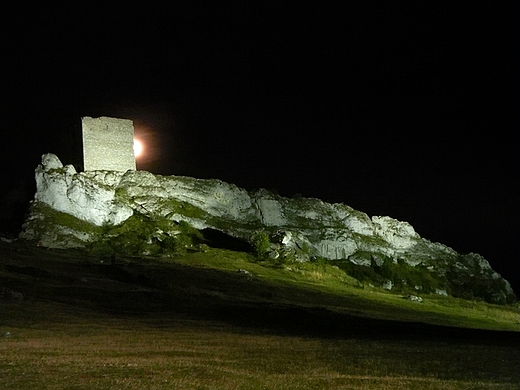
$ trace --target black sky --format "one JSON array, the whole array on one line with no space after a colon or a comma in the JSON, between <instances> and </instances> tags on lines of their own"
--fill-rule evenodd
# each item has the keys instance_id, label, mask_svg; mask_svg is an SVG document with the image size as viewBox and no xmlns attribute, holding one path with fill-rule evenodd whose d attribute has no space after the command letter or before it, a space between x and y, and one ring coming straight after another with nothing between
<instances>
[{"instance_id":1,"label":"black sky","mask_svg":"<svg viewBox=\"0 0 520 390\"><path fill-rule=\"evenodd\" d=\"M370 215L388 215L411 223L422 237L448 245L460 252L479 252L520 291L520 242L518 234L520 89L519 84L519 9L515 2L344 2L340 8L319 2L249 1L226 2L188 1L159 6L126 4L117 10L76 5L52 8L47 5L14 9L4 15L3 32L4 126L2 146L2 195L30 180L42 153L54 152L66 163L82 163L78 151L80 117L105 115L134 119L137 133L147 142L148 154L137 167L157 173L221 179L249 189L263 187L277 190L286 197L298 193L332 202L343 202Z\"/></svg>"}]
</instances>

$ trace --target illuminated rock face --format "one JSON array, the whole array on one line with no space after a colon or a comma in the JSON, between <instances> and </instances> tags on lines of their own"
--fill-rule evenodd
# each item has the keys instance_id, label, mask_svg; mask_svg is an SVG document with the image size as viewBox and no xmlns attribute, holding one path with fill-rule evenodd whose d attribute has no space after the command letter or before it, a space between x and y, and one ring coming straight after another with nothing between
<instances>
[{"instance_id":1,"label":"illuminated rock face","mask_svg":"<svg viewBox=\"0 0 520 390\"><path fill-rule=\"evenodd\" d=\"M124 172L128 170L135 170L136 166L133 148L134 127L132 120L104 117L96 118L86 117L82 117L82 123L83 145L84 169L86 171L107 170Z\"/></svg>"},{"instance_id":2,"label":"illuminated rock face","mask_svg":"<svg viewBox=\"0 0 520 390\"><path fill-rule=\"evenodd\" d=\"M211 228L248 240L255 230L283 231L285 235L283 245L295 248L306 248L306 253L302 253L300 257L305 260L311 257L321 257L329 259L345 259L360 250L371 252L376 244L378 251L390 256L394 256L412 247L421 239L409 224L386 217L374 217L373 221L365 214L343 204L329 204L318 199L302 198L292 199L279 196L262 189L252 193L219 180L204 180L187 177L153 175L148 172L130 170L126 172L101 170L78 173L69 165L64 167L58 157L52 154L42 155L42 163L36 170L37 190L34 201L42 202L56 210L97 226L120 224L135 212L186 222L198 229Z\"/></svg>"},{"instance_id":3,"label":"illuminated rock face","mask_svg":"<svg viewBox=\"0 0 520 390\"><path fill-rule=\"evenodd\" d=\"M42 164L36 168L35 174L37 189L35 200L47 204L57 211L71 215L81 220L99 226L105 223L118 224L130 217L134 213L130 208L118 205L114 202L115 194L115 188L105 184L118 182L123 173L115 171L99 171L97 175L104 180L90 180L88 174L78 174L72 165L63 166L60 160L54 154L44 154L42 158Z\"/></svg>"},{"instance_id":4,"label":"illuminated rock face","mask_svg":"<svg viewBox=\"0 0 520 390\"><path fill-rule=\"evenodd\" d=\"M401 276L388 280L399 266L409 274L411 269L421 269L429 283L428 291L460 291L470 284L484 299L494 302L507 302L514 294L506 281L494 271L483 257L474 254L462 255L441 243L433 243L419 236L410 224L387 217L371 217L344 204L332 204L310 198L285 198L263 190L250 192L219 180L205 180L188 177L154 175L148 172L131 170L125 172L114 170L102 170L77 173L71 165L64 166L55 155L45 154L36 170L37 190L33 204L33 210L20 237L37 241L42 245L52 247L83 247L102 238L103 227L119 225L135 214L154 220L165 220L175 224L185 222L198 230L210 228L250 242L258 232L267 232L271 241L270 257L279 259L288 254L297 261L306 261L316 258L345 261L356 267L386 269L381 275L380 285L392 286L401 281ZM424 287L411 278L408 285L420 292ZM165 234L161 227L156 234Z\"/></svg>"}]
</instances>

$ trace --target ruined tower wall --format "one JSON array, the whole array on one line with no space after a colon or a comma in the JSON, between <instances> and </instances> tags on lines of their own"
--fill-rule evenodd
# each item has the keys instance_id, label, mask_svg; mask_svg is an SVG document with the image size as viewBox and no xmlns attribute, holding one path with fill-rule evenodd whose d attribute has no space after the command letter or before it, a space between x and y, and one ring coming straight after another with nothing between
<instances>
[{"instance_id":1,"label":"ruined tower wall","mask_svg":"<svg viewBox=\"0 0 520 390\"><path fill-rule=\"evenodd\" d=\"M89 117L82 117L82 124L83 146L84 171L103 170L124 171L136 169L136 165L133 147L134 128L132 120L106 117L93 118Z\"/></svg>"}]
</instances>

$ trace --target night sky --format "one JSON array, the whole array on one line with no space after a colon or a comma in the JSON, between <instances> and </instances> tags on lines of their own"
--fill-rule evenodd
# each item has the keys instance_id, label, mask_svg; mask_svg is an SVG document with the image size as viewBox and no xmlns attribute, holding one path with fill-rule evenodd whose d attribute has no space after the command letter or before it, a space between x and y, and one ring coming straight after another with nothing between
<instances>
[{"instance_id":1,"label":"night sky","mask_svg":"<svg viewBox=\"0 0 520 390\"><path fill-rule=\"evenodd\" d=\"M5 11L2 29L3 128L0 155L3 161L1 194L4 203L33 194L33 172L43 153L53 152L65 163L81 164L80 117L113 116L135 120L136 134L146 145L146 152L137 167L157 174L217 178L250 190L257 188L275 189L283 196L301 195L349 205L370 215L387 215L410 223L422 237L448 245L460 253L479 252L520 292L519 181L520 70L519 9L515 2L404 2L348 1L335 8L321 2L249 1L224 2L188 1L166 6L122 4L119 10L74 5L51 9L47 4Z\"/></svg>"}]
</instances>

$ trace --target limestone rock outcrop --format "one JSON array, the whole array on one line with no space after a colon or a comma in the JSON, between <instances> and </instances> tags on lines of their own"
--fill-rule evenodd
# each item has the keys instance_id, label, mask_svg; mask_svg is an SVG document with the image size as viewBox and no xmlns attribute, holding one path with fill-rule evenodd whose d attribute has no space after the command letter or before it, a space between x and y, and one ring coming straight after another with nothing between
<instances>
[{"instance_id":1,"label":"limestone rock outcrop","mask_svg":"<svg viewBox=\"0 0 520 390\"><path fill-rule=\"evenodd\" d=\"M234 185L217 180L205 180L188 177L154 175L148 172L130 170L126 172L106 171L76 172L72 166L64 166L55 155L45 154L35 172L37 187L31 214L24 226L21 238L38 241L42 245L52 247L83 247L100 238L101 227L122 224L133 215L138 214L153 218L186 223L198 230L210 228L252 243L252 237L259 232L265 232L270 238L273 259L289 255L298 262L319 258L346 263L358 272L371 268L378 271L383 285L401 283L389 272L397 267L428 273L428 277L448 280L433 283L438 294L445 295L447 289L452 292L467 283L468 278L479 286L485 285L489 292L483 292L487 301L505 302L514 299L514 294L506 280L493 270L485 259L475 254L461 255L447 246L421 238L410 224L385 216L369 216L344 204L332 204L309 198L285 198L261 189L251 193ZM412 287L419 291L424 288L420 283ZM402 282L412 283L411 279Z\"/></svg>"}]
</instances>

